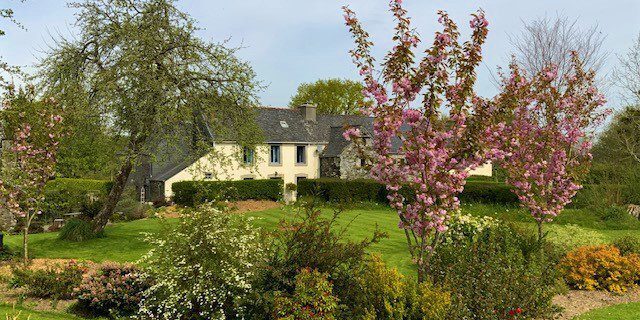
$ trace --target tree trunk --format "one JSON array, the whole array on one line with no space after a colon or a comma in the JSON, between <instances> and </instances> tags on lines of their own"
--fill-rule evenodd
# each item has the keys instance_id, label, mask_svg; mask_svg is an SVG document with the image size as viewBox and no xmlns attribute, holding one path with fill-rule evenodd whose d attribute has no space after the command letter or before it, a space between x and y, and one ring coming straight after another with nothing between
<instances>
[{"instance_id":1,"label":"tree trunk","mask_svg":"<svg viewBox=\"0 0 640 320\"><path fill-rule=\"evenodd\" d=\"M541 221L537 221L538 238L538 242L540 242L542 240L543 236L543 230L542 226L543 222Z\"/></svg>"},{"instance_id":2,"label":"tree trunk","mask_svg":"<svg viewBox=\"0 0 640 320\"><path fill-rule=\"evenodd\" d=\"M23 259L24 264L27 265L29 260L28 255L28 244L29 224L31 223L27 222L26 221L26 226L24 227L23 234L23 255L24 253Z\"/></svg>"},{"instance_id":3,"label":"tree trunk","mask_svg":"<svg viewBox=\"0 0 640 320\"><path fill-rule=\"evenodd\" d=\"M133 168L133 161L131 157L127 157L116 177L113 185L102 209L93 219L93 232L98 233L103 231L108 221L113 214L116 206L119 201L128 181L131 172Z\"/></svg>"}]
</instances>

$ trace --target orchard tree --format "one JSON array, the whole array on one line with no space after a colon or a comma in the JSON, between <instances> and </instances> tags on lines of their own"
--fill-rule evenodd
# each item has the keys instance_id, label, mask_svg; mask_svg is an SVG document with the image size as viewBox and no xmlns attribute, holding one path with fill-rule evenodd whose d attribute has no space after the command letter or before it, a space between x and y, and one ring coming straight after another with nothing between
<instances>
[{"instance_id":1,"label":"orchard tree","mask_svg":"<svg viewBox=\"0 0 640 320\"><path fill-rule=\"evenodd\" d=\"M507 172L507 182L512 186L522 205L528 209L537 223L539 240L543 237L543 223L552 221L564 208L581 187L580 180L586 175L592 156L590 152L596 126L604 121L610 111L602 108L606 100L594 84L595 72L591 70L586 71L577 55L574 54L571 68L565 73L563 80L559 80L559 68L552 64L530 77L515 62L510 65L510 77L503 77L503 87L497 103L513 110L512 118L503 129L491 136L507 155L501 165Z\"/></svg>"},{"instance_id":2,"label":"orchard tree","mask_svg":"<svg viewBox=\"0 0 640 320\"><path fill-rule=\"evenodd\" d=\"M355 114L364 107L370 103L366 100L362 92L365 87L360 83L352 80L344 79L329 79L325 80L319 80L313 83L303 83L298 87L297 92L291 99L289 106L293 108L306 103L311 103L316 105L319 113L324 114L347 115Z\"/></svg>"},{"instance_id":3,"label":"orchard tree","mask_svg":"<svg viewBox=\"0 0 640 320\"><path fill-rule=\"evenodd\" d=\"M439 12L439 21L444 29L436 33L434 43L424 51L424 57L417 62L414 53L420 40L399 0L393 0L389 5L396 21L394 47L386 56L378 73L370 52L373 44L352 11L345 6L345 19L355 39L356 47L350 54L364 79L366 96L374 101L367 112L374 117L373 149L375 153L371 173L376 180L386 185L391 206L399 213L400 227L404 229L410 252L418 268L418 279L423 282L428 272L429 261L444 232L451 214L459 210L458 195L463 189L470 170L482 164L492 157L500 154L499 150L490 148L482 139L494 127L497 115L502 113L494 105L476 96L473 87L476 80L475 71L481 60L481 49L488 32L488 23L482 10L473 14L470 23L472 39L460 44L458 28L445 12ZM361 136L357 127L345 131L345 138L358 142ZM397 138L401 145L397 152L401 157L395 156L391 143ZM413 193L405 198L399 190L405 187Z\"/></svg>"},{"instance_id":4,"label":"orchard tree","mask_svg":"<svg viewBox=\"0 0 640 320\"><path fill-rule=\"evenodd\" d=\"M117 153L119 162L113 185L102 209L93 220L95 232L101 231L113 213L132 171L144 155L153 154L156 147L184 142L186 136L194 135L193 141L202 148L210 148L212 144L204 142L201 136L210 131L220 137L232 131L241 140L252 135L253 127L251 112L256 102L255 91L259 86L254 79L254 73L249 65L235 57L236 49L227 47L226 43L210 43L197 38L196 22L188 15L177 9L173 0L85 0L71 3L71 7L78 10L75 26L79 33L72 38L58 40L41 64L42 83L48 94L57 98L67 111L67 115L73 131L82 130L83 118L97 120L111 129L119 140Z\"/></svg>"},{"instance_id":5,"label":"orchard tree","mask_svg":"<svg viewBox=\"0 0 640 320\"><path fill-rule=\"evenodd\" d=\"M6 133L11 139L11 145L8 151L4 151L0 185L0 206L22 221L23 231L23 251L25 264L28 260L28 238L30 225L42 212L44 205L44 191L47 181L53 177L55 173L56 158L60 139L63 133L61 109L53 99L37 100L32 91L15 94L9 93L9 97L3 103L2 117L5 124Z\"/></svg>"}]
</instances>

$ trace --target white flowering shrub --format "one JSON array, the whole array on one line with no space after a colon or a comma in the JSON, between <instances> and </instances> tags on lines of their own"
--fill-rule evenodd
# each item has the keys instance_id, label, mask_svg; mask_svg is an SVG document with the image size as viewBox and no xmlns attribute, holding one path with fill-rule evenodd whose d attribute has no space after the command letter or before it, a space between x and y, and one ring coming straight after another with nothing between
<instances>
[{"instance_id":1,"label":"white flowering shrub","mask_svg":"<svg viewBox=\"0 0 640 320\"><path fill-rule=\"evenodd\" d=\"M254 274L255 264L261 261L263 254L256 228L249 225L247 220L241 216L222 211L210 206L206 206L184 213L177 226L169 227L162 234L148 237L154 248L141 260L147 274L154 280L154 284L144 293L140 308L140 319L233 319L242 317L242 308L239 303L251 290L250 280Z\"/></svg>"},{"instance_id":2,"label":"white flowering shrub","mask_svg":"<svg viewBox=\"0 0 640 320\"><path fill-rule=\"evenodd\" d=\"M477 217L459 212L451 216L451 218L448 226L448 230L443 234L443 242L447 243L463 241L472 241L476 238L478 234L482 233L485 229L498 226L500 222L496 219L488 216L481 217Z\"/></svg>"}]
</instances>

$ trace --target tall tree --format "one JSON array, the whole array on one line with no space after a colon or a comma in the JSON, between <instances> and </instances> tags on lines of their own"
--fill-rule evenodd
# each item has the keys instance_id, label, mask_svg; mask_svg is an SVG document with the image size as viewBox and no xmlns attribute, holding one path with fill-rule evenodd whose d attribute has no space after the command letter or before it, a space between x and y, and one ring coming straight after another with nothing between
<instances>
[{"instance_id":1,"label":"tall tree","mask_svg":"<svg viewBox=\"0 0 640 320\"><path fill-rule=\"evenodd\" d=\"M79 32L75 37L58 39L48 55L41 63L41 81L48 94L56 97L65 108L69 123L76 128L86 118L108 125L123 142L118 152L119 167L115 175L113 186L100 213L93 219L94 229L97 233L104 228L122 194L131 172L144 155L151 154L158 145L174 144L185 139L179 136L188 132L198 136L194 139L202 149L212 147L201 139L206 130L224 136L231 127L241 141L253 127L251 114L252 106L256 105L255 91L259 85L250 66L235 57L236 49L227 47L225 43L208 43L196 37L197 30L196 23L189 15L177 9L173 0L87 0L70 3L71 7L78 10L75 26Z\"/></svg>"},{"instance_id":2,"label":"tall tree","mask_svg":"<svg viewBox=\"0 0 640 320\"><path fill-rule=\"evenodd\" d=\"M13 74L19 71L17 68L8 64L8 63L4 62L0 55L0 85L6 85L6 80L3 74ZM0 7L0 19L7 19L20 27L22 26L14 17L14 12L12 8L6 7ZM5 30L0 29L0 37L6 35ZM23 0L19 2L25 2Z\"/></svg>"},{"instance_id":3,"label":"tall tree","mask_svg":"<svg viewBox=\"0 0 640 320\"><path fill-rule=\"evenodd\" d=\"M364 86L358 82L346 79L337 79L333 79L319 80L313 83L303 83L298 87L297 92L291 99L289 106L293 108L305 103L311 103L316 105L319 113L324 114L354 114L365 105L369 104L362 93Z\"/></svg>"},{"instance_id":4,"label":"tall tree","mask_svg":"<svg viewBox=\"0 0 640 320\"><path fill-rule=\"evenodd\" d=\"M619 61L619 65L616 69L614 75L615 84L623 90L624 97L628 99L628 103L632 105L639 106L640 104L640 33L631 48L623 55L618 57Z\"/></svg>"},{"instance_id":5,"label":"tall tree","mask_svg":"<svg viewBox=\"0 0 640 320\"><path fill-rule=\"evenodd\" d=\"M565 81L565 75L570 74L573 67L572 58L572 52L576 52L586 69L598 71L607 57L607 53L603 51L605 36L597 25L586 28L580 28L578 19L573 20L566 16L558 15L554 17L544 17L523 23L523 29L521 33L511 37L510 41L515 50L515 60L528 75L536 75L552 64L557 66L559 77L555 80L560 83Z\"/></svg>"}]
</instances>

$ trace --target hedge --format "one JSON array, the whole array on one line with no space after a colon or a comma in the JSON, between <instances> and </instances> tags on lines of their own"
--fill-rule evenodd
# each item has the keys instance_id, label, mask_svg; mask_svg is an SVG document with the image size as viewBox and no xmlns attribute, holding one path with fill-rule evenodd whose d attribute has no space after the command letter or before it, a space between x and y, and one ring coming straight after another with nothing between
<instances>
[{"instance_id":1,"label":"hedge","mask_svg":"<svg viewBox=\"0 0 640 320\"><path fill-rule=\"evenodd\" d=\"M79 179L65 178L60 178L49 181L46 186L46 191L57 191L80 192L86 193L91 192L97 192L101 194L108 194L113 186L113 182L105 180Z\"/></svg>"},{"instance_id":2,"label":"hedge","mask_svg":"<svg viewBox=\"0 0 640 320\"><path fill-rule=\"evenodd\" d=\"M328 202L341 202L368 201L382 203L387 203L387 192L383 185L372 180L347 180L322 178L323 179L307 179L303 180L298 183L298 196L313 196ZM518 199L511 191L507 184L499 182L476 180L468 180L464 191L459 197L462 202L490 203L494 203L514 205L518 203ZM400 191L407 197L412 193L405 189Z\"/></svg>"},{"instance_id":3,"label":"hedge","mask_svg":"<svg viewBox=\"0 0 640 320\"><path fill-rule=\"evenodd\" d=\"M173 201L177 204L185 206L193 206L197 203L219 199L232 201L239 200L271 200L276 201L282 199L283 183L282 179L267 179L263 180L218 181L184 181L172 183Z\"/></svg>"}]
</instances>

